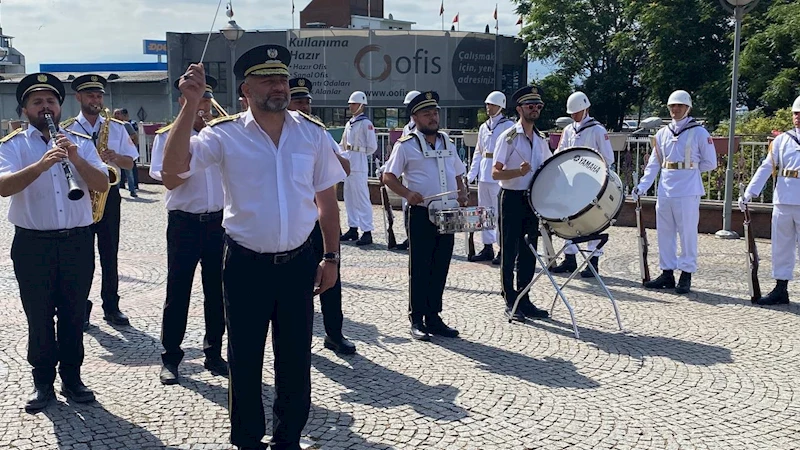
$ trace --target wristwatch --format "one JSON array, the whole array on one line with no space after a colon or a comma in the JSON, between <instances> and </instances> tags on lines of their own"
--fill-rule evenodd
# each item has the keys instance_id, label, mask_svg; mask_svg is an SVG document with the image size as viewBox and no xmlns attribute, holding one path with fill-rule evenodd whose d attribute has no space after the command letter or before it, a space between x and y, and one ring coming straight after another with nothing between
<instances>
[{"instance_id":1,"label":"wristwatch","mask_svg":"<svg viewBox=\"0 0 800 450\"><path fill-rule=\"evenodd\" d=\"M327 262L338 264L340 261L340 256L339 252L328 252L330 253L325 253L323 256L323 260Z\"/></svg>"}]
</instances>

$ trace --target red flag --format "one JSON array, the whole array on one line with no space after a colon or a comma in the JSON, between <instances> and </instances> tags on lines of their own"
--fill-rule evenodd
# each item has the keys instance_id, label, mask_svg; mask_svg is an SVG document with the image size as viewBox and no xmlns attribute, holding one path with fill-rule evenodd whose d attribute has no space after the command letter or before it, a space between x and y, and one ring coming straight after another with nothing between
<instances>
[{"instance_id":1,"label":"red flag","mask_svg":"<svg viewBox=\"0 0 800 450\"><path fill-rule=\"evenodd\" d=\"M444 12L444 9L443 0L442 0L440 10L440 16L442 16Z\"/></svg>"},{"instance_id":2,"label":"red flag","mask_svg":"<svg viewBox=\"0 0 800 450\"><path fill-rule=\"evenodd\" d=\"M453 23L455 23L459 22L459 13L457 13L452 22Z\"/></svg>"},{"instance_id":3,"label":"red flag","mask_svg":"<svg viewBox=\"0 0 800 450\"><path fill-rule=\"evenodd\" d=\"M498 17L497 16L498 11L497 10L497 5L496 8L495 8L493 16L494 20L497 20Z\"/></svg>"},{"instance_id":4,"label":"red flag","mask_svg":"<svg viewBox=\"0 0 800 450\"><path fill-rule=\"evenodd\" d=\"M516 23L516 25L522 25L523 21L522 17L521 15Z\"/></svg>"}]
</instances>

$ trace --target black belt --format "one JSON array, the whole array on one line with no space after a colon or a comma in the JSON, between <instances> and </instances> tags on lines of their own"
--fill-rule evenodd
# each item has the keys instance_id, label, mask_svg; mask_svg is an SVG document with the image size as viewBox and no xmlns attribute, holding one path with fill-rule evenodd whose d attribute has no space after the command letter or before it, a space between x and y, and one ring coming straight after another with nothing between
<instances>
[{"instance_id":1,"label":"black belt","mask_svg":"<svg viewBox=\"0 0 800 450\"><path fill-rule=\"evenodd\" d=\"M529 196L530 194L529 190L527 189L517 190L513 189L501 188L502 191L507 193L510 194L520 194L525 196Z\"/></svg>"},{"instance_id":2,"label":"black belt","mask_svg":"<svg viewBox=\"0 0 800 450\"><path fill-rule=\"evenodd\" d=\"M16 233L22 236L49 239L62 239L81 234L90 232L91 228L89 226L58 230L33 230L15 226Z\"/></svg>"},{"instance_id":3,"label":"black belt","mask_svg":"<svg viewBox=\"0 0 800 450\"><path fill-rule=\"evenodd\" d=\"M176 210L170 210L169 213L170 214L183 218L201 222L208 222L221 219L223 214L222 210L218 211L209 213L189 213L184 211Z\"/></svg>"},{"instance_id":4,"label":"black belt","mask_svg":"<svg viewBox=\"0 0 800 450\"><path fill-rule=\"evenodd\" d=\"M279 253L260 253L249 249L239 244L225 233L225 241L229 248L233 248L237 252L250 256L258 260L264 260L272 264L279 265L284 264L289 262L308 248L311 244L311 236L305 242L295 249Z\"/></svg>"}]
</instances>

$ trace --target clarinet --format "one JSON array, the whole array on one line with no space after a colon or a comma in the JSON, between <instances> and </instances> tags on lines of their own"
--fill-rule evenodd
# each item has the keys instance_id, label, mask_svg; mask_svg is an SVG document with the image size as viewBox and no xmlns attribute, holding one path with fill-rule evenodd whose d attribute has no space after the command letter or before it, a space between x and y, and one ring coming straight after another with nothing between
<instances>
[{"instance_id":1,"label":"clarinet","mask_svg":"<svg viewBox=\"0 0 800 450\"><path fill-rule=\"evenodd\" d=\"M84 195L84 193L77 183L66 158L63 158L61 162L69 187L68 198L73 201L81 199ZM45 114L45 119L46 119L51 139L55 142L57 138L57 129L50 114Z\"/></svg>"}]
</instances>

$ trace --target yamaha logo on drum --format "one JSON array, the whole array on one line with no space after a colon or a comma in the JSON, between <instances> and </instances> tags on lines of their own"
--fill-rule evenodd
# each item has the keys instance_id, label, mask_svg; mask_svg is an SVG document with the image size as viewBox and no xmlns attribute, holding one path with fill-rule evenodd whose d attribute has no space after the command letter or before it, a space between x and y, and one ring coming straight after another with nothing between
<instances>
[{"instance_id":1,"label":"yamaha logo on drum","mask_svg":"<svg viewBox=\"0 0 800 450\"><path fill-rule=\"evenodd\" d=\"M599 173L601 171L601 167L594 162L586 158L576 154L573 158L573 161L577 162L577 163L595 173Z\"/></svg>"}]
</instances>

